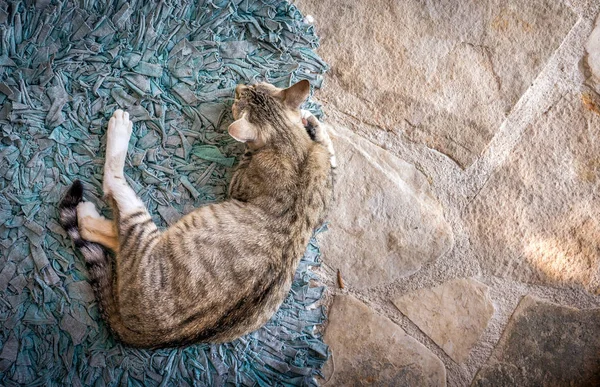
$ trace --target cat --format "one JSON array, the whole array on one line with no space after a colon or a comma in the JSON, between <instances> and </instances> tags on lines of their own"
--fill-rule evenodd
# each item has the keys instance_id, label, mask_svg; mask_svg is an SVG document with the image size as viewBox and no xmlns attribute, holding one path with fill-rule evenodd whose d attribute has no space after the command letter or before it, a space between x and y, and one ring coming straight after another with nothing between
<instances>
[{"instance_id":1,"label":"cat","mask_svg":"<svg viewBox=\"0 0 600 387\"><path fill-rule=\"evenodd\" d=\"M315 117L298 109L310 92L310 82L303 80L284 90L266 83L236 86L232 110L235 121L228 128L229 135L245 144L246 150L232 176L226 201L201 207L186 215L162 233L153 222L143 203L125 181L123 170L132 128L128 113L116 109L108 124L103 190L113 210L114 222L102 217L91 202L84 202L82 182L75 181L59 205L60 221L84 257L103 318L122 342L135 347L156 348L203 342L227 342L257 329L267 322L277 310L290 290L295 271L314 229L323 222L332 194L332 165L336 165L333 146L325 128ZM115 252L114 261L105 248ZM309 135L307 127L311 128L314 141Z\"/></svg>"}]
</instances>

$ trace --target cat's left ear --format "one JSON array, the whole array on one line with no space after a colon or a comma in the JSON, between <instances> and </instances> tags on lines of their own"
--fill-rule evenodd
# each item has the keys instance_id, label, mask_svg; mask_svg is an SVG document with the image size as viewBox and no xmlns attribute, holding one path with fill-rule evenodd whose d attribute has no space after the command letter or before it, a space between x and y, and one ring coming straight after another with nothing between
<instances>
[{"instance_id":1,"label":"cat's left ear","mask_svg":"<svg viewBox=\"0 0 600 387\"><path fill-rule=\"evenodd\" d=\"M257 139L258 135L256 128L246 119L244 114L240 119L235 121L228 127L228 131L231 136L236 140L240 142L248 142L253 141Z\"/></svg>"},{"instance_id":2,"label":"cat's left ear","mask_svg":"<svg viewBox=\"0 0 600 387\"><path fill-rule=\"evenodd\" d=\"M286 89L282 90L283 98L285 104L289 107L295 109L299 108L301 104L305 101L308 96L310 92L310 84L308 80L302 80Z\"/></svg>"}]
</instances>

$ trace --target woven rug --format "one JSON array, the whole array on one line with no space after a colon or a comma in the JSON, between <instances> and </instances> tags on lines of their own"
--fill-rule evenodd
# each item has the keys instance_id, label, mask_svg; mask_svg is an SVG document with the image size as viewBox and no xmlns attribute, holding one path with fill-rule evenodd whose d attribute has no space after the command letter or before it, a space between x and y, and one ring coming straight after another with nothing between
<instances>
[{"instance_id":1,"label":"woven rug","mask_svg":"<svg viewBox=\"0 0 600 387\"><path fill-rule=\"evenodd\" d=\"M319 44L313 28L293 5L277 0L194 1L178 0L149 1L39 0L0 2L0 385L150 386L221 385L271 386L314 385L329 352L315 328L326 318L322 308L314 306L325 289L308 285L314 275L308 268L319 264L319 250L313 238L295 276L293 288L280 310L265 327L231 343L149 351L129 348L115 342L100 317L83 262L57 221L57 203L72 180L81 179L87 191L86 198L110 215L100 197L106 126L112 112L119 107L128 111L135 124L126 169L127 180L146 204L158 225L165 227L198 206L223 199L232 169L242 149L227 133L234 87L239 83L264 80L283 87L305 78L318 88L327 65L312 51ZM305 107L319 115L319 107L308 101Z\"/></svg>"}]
</instances>

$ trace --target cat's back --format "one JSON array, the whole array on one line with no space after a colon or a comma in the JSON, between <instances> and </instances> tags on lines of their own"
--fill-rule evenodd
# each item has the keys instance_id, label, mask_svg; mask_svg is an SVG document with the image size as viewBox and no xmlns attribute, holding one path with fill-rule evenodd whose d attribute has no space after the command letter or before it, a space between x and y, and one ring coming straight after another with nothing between
<instances>
[{"instance_id":1,"label":"cat's back","mask_svg":"<svg viewBox=\"0 0 600 387\"><path fill-rule=\"evenodd\" d=\"M152 252L141 257L142 271L138 277L138 283L123 284L124 288L132 289L123 293L122 313L125 320L147 322L145 329L178 329L182 321L195 320L196 324L213 324L212 318L235 306L239 301L255 294L257 289L265 287L264 281L277 277L282 268L282 251L288 237L278 230L277 223L257 206L235 200L230 200L201 207L183 217L161 235L161 239Z\"/></svg>"}]
</instances>

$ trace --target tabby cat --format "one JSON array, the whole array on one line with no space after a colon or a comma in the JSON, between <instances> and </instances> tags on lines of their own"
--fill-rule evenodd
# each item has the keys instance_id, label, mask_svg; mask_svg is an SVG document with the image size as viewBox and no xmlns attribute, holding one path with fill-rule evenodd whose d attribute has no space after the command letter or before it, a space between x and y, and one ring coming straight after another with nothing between
<instances>
[{"instance_id":1,"label":"tabby cat","mask_svg":"<svg viewBox=\"0 0 600 387\"><path fill-rule=\"evenodd\" d=\"M116 110L109 122L103 188L114 212L114 221L108 220L99 215L92 203L82 201L83 187L77 180L68 191L59 208L61 222L84 256L103 316L120 340L133 346L154 348L200 342L228 342L262 326L277 310L289 291L295 271L313 231L322 221L331 196L333 151L326 129L311 115L304 115L298 108L309 94L309 81L301 81L285 90L265 83L247 86L238 85L233 109L234 121L227 130L232 137L246 144L246 151L232 177L227 201L198 208L164 231L157 229L144 205L124 179L124 166L132 125L126 112ZM115 252L114 269L111 257L103 247ZM311 128L313 140L304 126Z\"/></svg>"}]
</instances>

